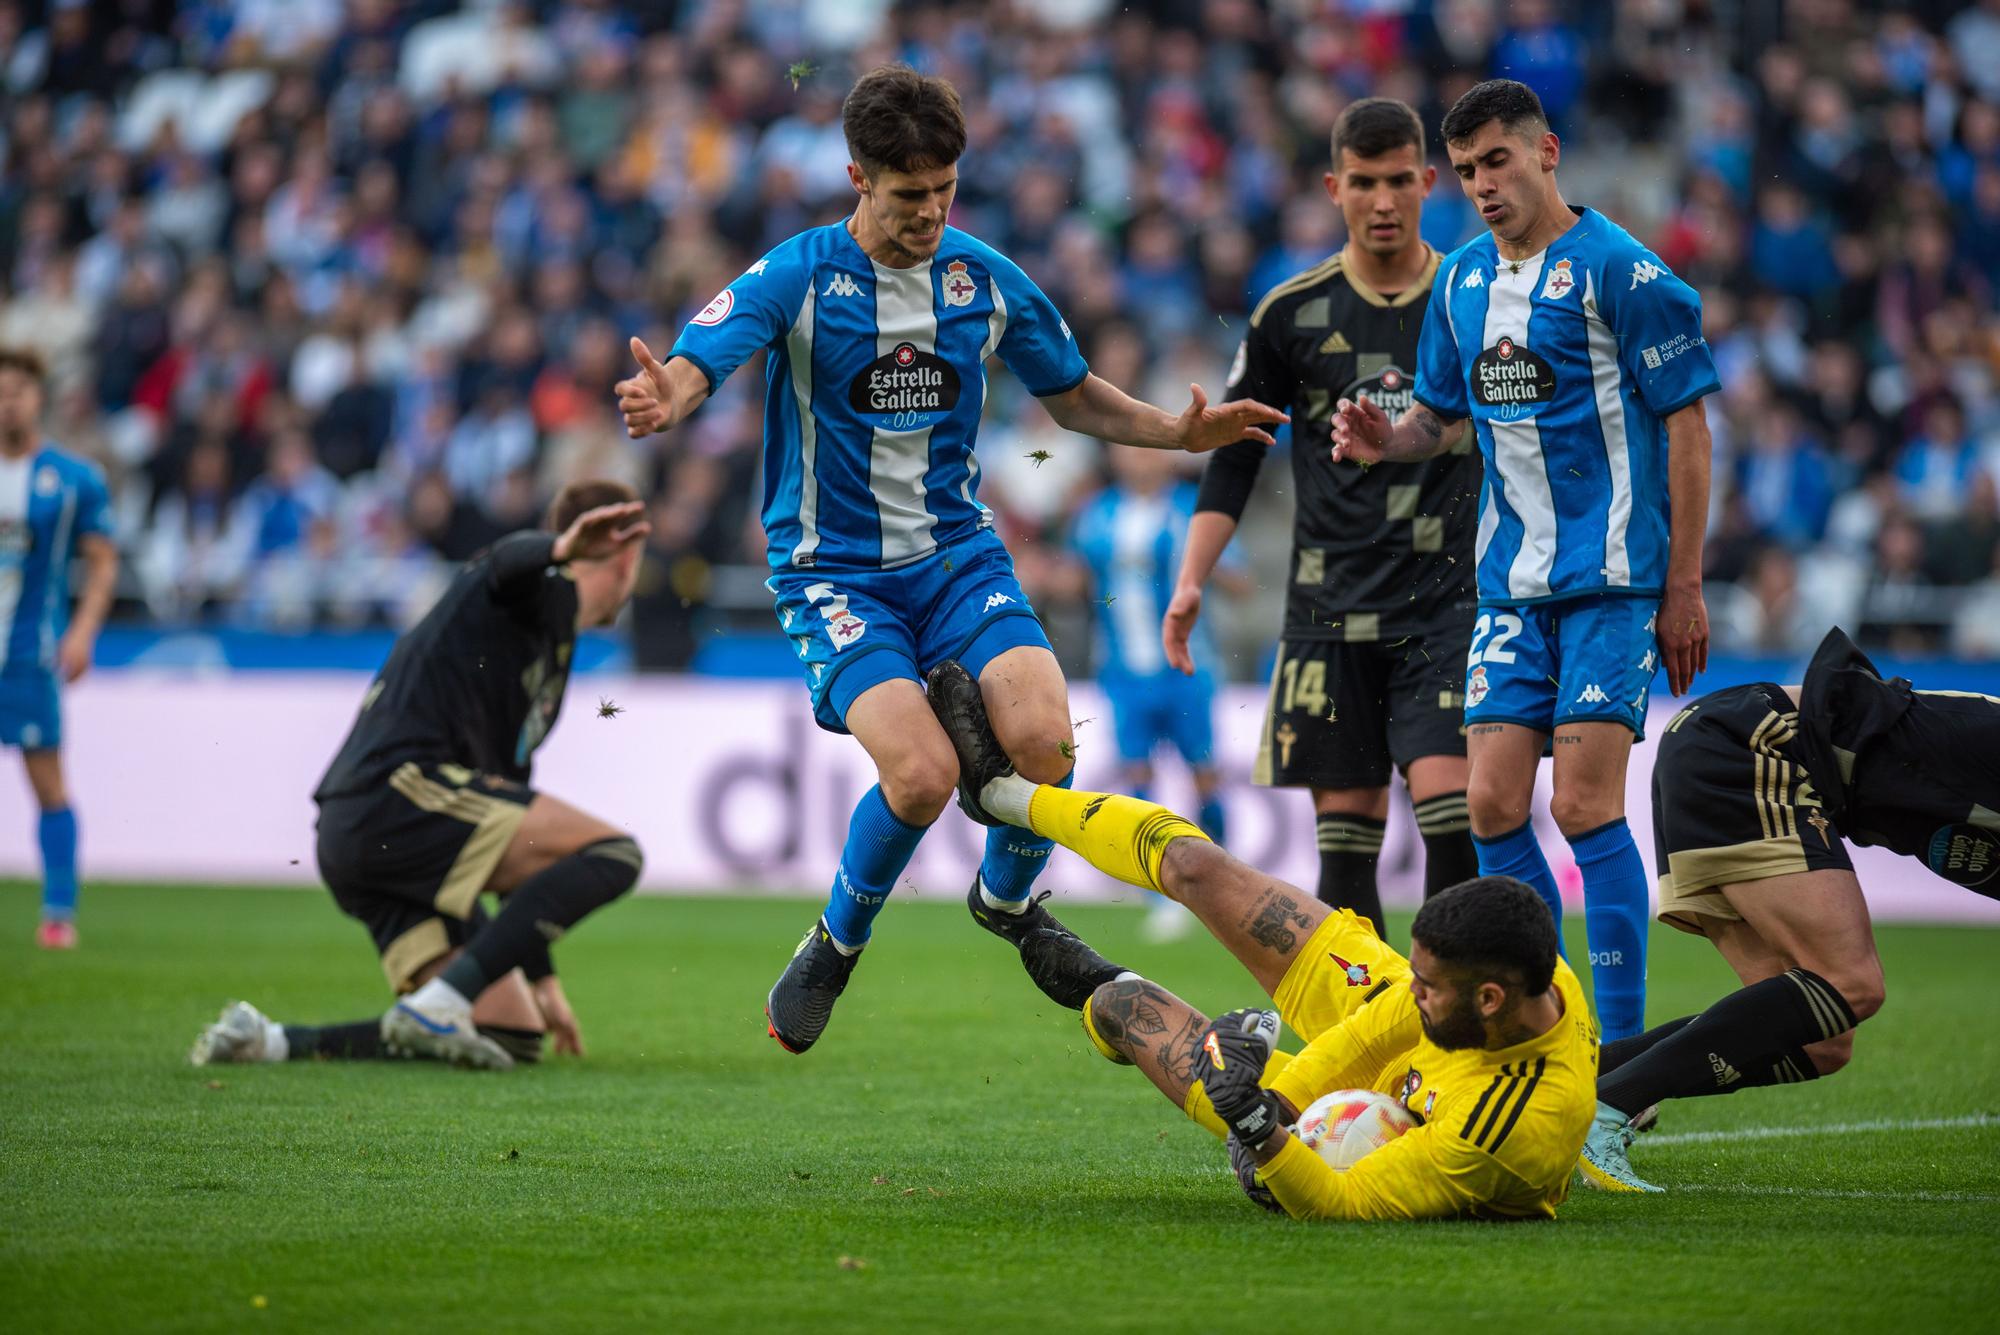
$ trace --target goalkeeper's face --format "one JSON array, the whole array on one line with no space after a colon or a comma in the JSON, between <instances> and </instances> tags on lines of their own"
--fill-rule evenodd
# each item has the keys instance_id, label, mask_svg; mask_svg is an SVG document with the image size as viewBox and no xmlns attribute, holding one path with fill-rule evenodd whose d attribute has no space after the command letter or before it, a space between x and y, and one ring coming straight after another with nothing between
<instances>
[{"instance_id":1,"label":"goalkeeper's face","mask_svg":"<svg viewBox=\"0 0 2000 1335\"><path fill-rule=\"evenodd\" d=\"M1454 1050L1489 1046L1489 1024L1507 1003L1506 991L1497 984L1451 968L1415 942L1410 957L1412 976L1410 985L1425 1036L1439 1048Z\"/></svg>"}]
</instances>

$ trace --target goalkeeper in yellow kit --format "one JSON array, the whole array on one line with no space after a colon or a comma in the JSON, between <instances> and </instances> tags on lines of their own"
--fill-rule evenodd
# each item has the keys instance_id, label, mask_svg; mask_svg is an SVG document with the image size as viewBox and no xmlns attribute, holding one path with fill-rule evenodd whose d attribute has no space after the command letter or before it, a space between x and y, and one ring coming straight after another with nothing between
<instances>
[{"instance_id":1,"label":"goalkeeper in yellow kit","mask_svg":"<svg viewBox=\"0 0 2000 1335\"><path fill-rule=\"evenodd\" d=\"M1054 1000L1082 1011L1086 1034L1107 1059L1134 1065L1191 1118L1227 1142L1239 1179L1253 1199L1302 1219L1549 1218L1564 1199L1596 1106L1598 1033L1578 980L1558 954L1554 922L1535 891L1512 878L1486 877L1460 884L1428 900L1417 916L1408 960L1383 943L1366 920L1244 865L1179 816L1136 798L1034 785L1016 775L987 723L977 683L949 661L929 675L930 701L959 755L961 806L982 823L1019 825L1061 843L1110 875L1184 903L1251 973L1278 1008L1234 1011L1212 1022L1168 991L1104 959L1065 928L1027 934L1016 942L1031 978ZM1284 1128L1322 1094L1349 1088L1369 1088L1396 1097L1420 1124L1344 1172L1335 1171ZM1297 1055L1276 1051L1279 1015L1307 1044Z\"/></svg>"}]
</instances>

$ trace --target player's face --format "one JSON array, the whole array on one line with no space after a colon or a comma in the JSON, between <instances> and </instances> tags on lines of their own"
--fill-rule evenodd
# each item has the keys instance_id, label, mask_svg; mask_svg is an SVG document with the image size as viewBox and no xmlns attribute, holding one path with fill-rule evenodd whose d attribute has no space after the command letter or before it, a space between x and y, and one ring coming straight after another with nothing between
<instances>
[{"instance_id":1,"label":"player's face","mask_svg":"<svg viewBox=\"0 0 2000 1335\"><path fill-rule=\"evenodd\" d=\"M43 404L42 390L35 378L17 369L0 370L0 438L12 443L31 441L38 433Z\"/></svg>"},{"instance_id":2,"label":"player's face","mask_svg":"<svg viewBox=\"0 0 2000 1335\"><path fill-rule=\"evenodd\" d=\"M1412 973L1410 987L1426 1037L1440 1048L1453 1050L1486 1046L1487 1026L1482 1010L1482 987L1445 966L1418 943L1414 943L1410 958Z\"/></svg>"},{"instance_id":3,"label":"player's face","mask_svg":"<svg viewBox=\"0 0 2000 1335\"><path fill-rule=\"evenodd\" d=\"M1541 221L1546 205L1548 176L1554 171L1559 155L1559 141L1552 131L1533 138L1508 131L1499 120L1488 121L1467 140L1447 145L1448 154L1464 191L1479 210L1483 221L1499 239L1513 244L1530 236Z\"/></svg>"},{"instance_id":4,"label":"player's face","mask_svg":"<svg viewBox=\"0 0 2000 1335\"><path fill-rule=\"evenodd\" d=\"M1407 145L1367 159L1343 148L1336 170L1325 176L1326 189L1343 215L1351 242L1376 256L1389 258L1418 242L1422 206L1436 178L1436 169L1424 162L1418 145Z\"/></svg>"},{"instance_id":5,"label":"player's face","mask_svg":"<svg viewBox=\"0 0 2000 1335\"><path fill-rule=\"evenodd\" d=\"M958 179L955 165L908 173L885 168L870 179L857 165L849 164L850 179L861 196L861 206L868 214L874 230L894 249L914 261L923 261L936 254L955 194Z\"/></svg>"}]
</instances>

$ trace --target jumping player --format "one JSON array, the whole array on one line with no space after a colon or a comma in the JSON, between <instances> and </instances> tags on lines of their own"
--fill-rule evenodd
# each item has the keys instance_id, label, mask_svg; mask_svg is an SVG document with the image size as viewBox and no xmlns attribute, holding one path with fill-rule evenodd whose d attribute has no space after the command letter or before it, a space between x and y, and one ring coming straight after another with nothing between
<instances>
[{"instance_id":1,"label":"jumping player","mask_svg":"<svg viewBox=\"0 0 2000 1335\"><path fill-rule=\"evenodd\" d=\"M1371 466L1331 460L1326 450L1335 400L1363 396L1392 413L1410 406L1419 337L1440 257L1419 237L1422 208L1437 173L1425 160L1423 128L1414 110L1394 99L1370 98L1350 104L1335 123L1326 189L1346 220L1349 240L1341 252L1273 289L1255 310L1229 379L1229 395L1291 405L1294 549L1285 616L1254 778L1259 784L1310 788L1316 816L1322 902L1359 913L1385 932L1376 873L1388 812L1391 767L1404 776L1426 848L1425 894L1472 877L1477 868L1466 805L1464 670L1474 615L1473 536L1480 467L1467 431L1433 458ZM1186 646L1210 572L1236 529L1264 459L1265 445L1248 440L1223 447L1209 460L1176 589L1161 630L1170 660L1183 671L1193 670Z\"/></svg>"},{"instance_id":2,"label":"jumping player","mask_svg":"<svg viewBox=\"0 0 2000 1335\"><path fill-rule=\"evenodd\" d=\"M632 593L646 525L641 501L621 482L570 483L551 504L544 532L512 533L466 564L429 615L401 638L364 697L356 722L317 790L319 868L340 909L367 927L398 1002L380 1018L327 1026L281 1026L245 1002L233 1002L195 1042L193 1063L416 1055L500 1071L539 1057L545 1031L559 1050L582 1054L580 1035L548 948L580 920L630 890L642 867L636 841L604 822L530 786L532 758L560 713L578 629L611 624ZM499 895L501 910L489 920L477 903L483 891Z\"/></svg>"},{"instance_id":3,"label":"jumping player","mask_svg":"<svg viewBox=\"0 0 2000 1335\"><path fill-rule=\"evenodd\" d=\"M1652 779L1661 920L1712 941L1745 985L1698 1015L1672 1021L1622 1045L1607 1044L1598 1111L1580 1168L1590 1184L1627 1192L1660 1190L1633 1174L1627 1155L1632 1117L1659 1101L1813 1080L1841 1069L1851 1059L1854 1028L1881 1009L1886 989L1863 894L1842 840L1887 847L1980 894L2000 899L2000 696L1915 689L1907 679L1886 680L1838 628L1820 644L1799 686L1752 683L1702 697L1678 713L1662 737Z\"/></svg>"},{"instance_id":4,"label":"jumping player","mask_svg":"<svg viewBox=\"0 0 2000 1335\"><path fill-rule=\"evenodd\" d=\"M842 106L856 209L847 221L801 233L759 260L691 320L663 365L638 338L631 342L641 372L617 386L630 437L671 429L756 352L766 350L764 523L777 616L805 668L816 723L854 736L872 757L879 779L857 804L827 905L768 994L770 1034L791 1052L804 1052L821 1036L897 877L952 794L957 764L923 697L922 671L950 656L968 665L990 697L995 728L1022 772L1045 782L1066 782L1074 754L1065 681L986 510L976 499L975 439L986 396L986 360L996 354L1065 429L1111 442L1200 452L1263 432L1285 416L1253 401L1211 407L1197 385L1179 417L1134 399L1090 373L1057 309L1014 263L947 223L967 133L957 94L946 81L893 65L863 76ZM1022 829L994 829L967 898L975 921L1012 943L1053 921L1029 893L1052 845Z\"/></svg>"},{"instance_id":5,"label":"jumping player","mask_svg":"<svg viewBox=\"0 0 2000 1335\"><path fill-rule=\"evenodd\" d=\"M1705 664L1708 635L1700 566L1707 511L1710 442L1702 398L1718 388L1696 293L1610 219L1564 203L1555 178L1561 149L1532 90L1510 80L1479 83L1447 113L1442 130L1455 171L1490 229L1441 264L1422 332L1414 405L1394 423L1366 396L1341 401L1333 430L1335 458L1365 461L1425 459L1444 450L1463 420L1472 419L1486 467L1476 539L1480 608L1467 661L1466 706L1471 771L1468 802L1482 874L1515 876L1538 889L1560 921L1560 896L1529 819L1536 770L1553 734L1555 763L1552 813L1582 871L1595 997L1607 1039L1630 1037L1643 1029L1648 888L1643 864L1626 823L1623 803L1630 746L1642 733L1651 680L1663 656L1676 696Z\"/></svg>"},{"instance_id":6,"label":"jumping player","mask_svg":"<svg viewBox=\"0 0 2000 1335\"><path fill-rule=\"evenodd\" d=\"M1579 982L1558 954L1555 926L1536 893L1509 877L1480 878L1428 898L1415 919L1408 959L1386 946L1366 921L1244 865L1164 807L1126 797L1037 786L1013 774L983 718L978 689L963 670L947 662L931 675L931 698L961 755L961 802L976 819L1018 821L1071 849L1105 872L1185 903L1250 972L1279 1010L1241 1009L1210 1022L1185 1001L1097 955L1072 934L1044 934L1022 947L1023 962L1051 999L1081 1010L1087 1037L1108 1060L1136 1065L1174 1105L1227 1143L1240 1181L1252 1198L1303 1219L1547 1218L1566 1197L1594 1106L1598 1035ZM1396 1097L1421 1125L1338 1173L1283 1128L1326 1092L1360 1086ZM1280 1015L1308 1044L1296 1056L1274 1050Z\"/></svg>"},{"instance_id":7,"label":"jumping player","mask_svg":"<svg viewBox=\"0 0 2000 1335\"><path fill-rule=\"evenodd\" d=\"M117 550L110 533L107 486L98 468L61 450L40 435L47 374L39 356L28 350L0 350L0 635L0 744L18 748L39 809L37 836L43 868L43 896L37 944L46 949L71 949L77 945L77 826L61 762L61 686L78 680L90 667L94 645L112 601L118 566ZM85 565L83 586L71 613L71 567L79 557Z\"/></svg>"}]
</instances>

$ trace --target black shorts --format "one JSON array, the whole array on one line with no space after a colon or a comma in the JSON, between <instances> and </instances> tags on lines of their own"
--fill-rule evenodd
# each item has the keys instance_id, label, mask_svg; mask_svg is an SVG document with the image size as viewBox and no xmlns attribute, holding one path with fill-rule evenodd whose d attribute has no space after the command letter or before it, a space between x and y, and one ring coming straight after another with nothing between
<instances>
[{"instance_id":1,"label":"black shorts","mask_svg":"<svg viewBox=\"0 0 2000 1335\"><path fill-rule=\"evenodd\" d=\"M1662 733L1651 779L1661 920L1686 931L1706 935L1702 919L1742 920L1721 890L1726 886L1816 870L1852 870L1840 831L1824 813L1799 743L1797 707L1779 685L1758 682L1706 695L1680 711Z\"/></svg>"},{"instance_id":2,"label":"black shorts","mask_svg":"<svg viewBox=\"0 0 2000 1335\"><path fill-rule=\"evenodd\" d=\"M1363 789L1386 786L1392 769L1404 770L1423 756L1465 756L1464 677L1473 621L1412 636L1361 642L1282 640L1274 668L1268 709L1253 778L1260 786Z\"/></svg>"},{"instance_id":3,"label":"black shorts","mask_svg":"<svg viewBox=\"0 0 2000 1335\"><path fill-rule=\"evenodd\" d=\"M425 965L465 942L484 919L477 902L536 795L524 785L454 765L407 762L396 769L378 791L331 798L321 801L316 852L320 871L341 909L369 929L392 987L403 992Z\"/></svg>"}]
</instances>

